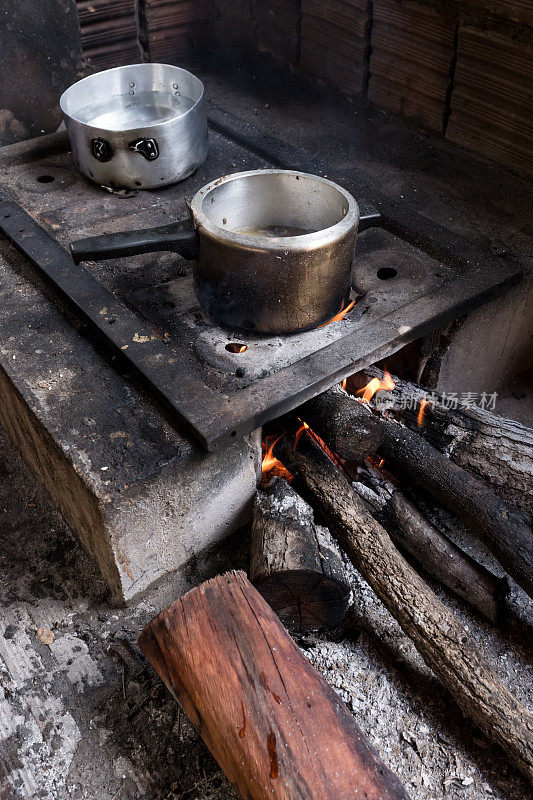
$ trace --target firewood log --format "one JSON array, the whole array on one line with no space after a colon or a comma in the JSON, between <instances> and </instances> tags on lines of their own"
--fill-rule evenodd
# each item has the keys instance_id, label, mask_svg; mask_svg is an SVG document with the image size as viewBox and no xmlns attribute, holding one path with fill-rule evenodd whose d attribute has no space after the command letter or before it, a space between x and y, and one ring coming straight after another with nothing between
<instances>
[{"instance_id":1,"label":"firewood log","mask_svg":"<svg viewBox=\"0 0 533 800\"><path fill-rule=\"evenodd\" d=\"M394 466L396 470L424 488L467 523L481 537L504 568L529 595L533 597L533 535L528 515L495 495L486 485L448 459L417 434L395 421L373 415L369 406L356 400L341 389L337 388L328 391L305 404L299 410L299 414L335 453L346 459L359 459L376 451ZM374 416L377 423L374 445L369 444L366 436L369 416ZM362 454L358 434L361 425L364 430L364 449L368 452Z\"/></svg>"},{"instance_id":2,"label":"firewood log","mask_svg":"<svg viewBox=\"0 0 533 800\"><path fill-rule=\"evenodd\" d=\"M266 489L258 492L255 498L251 542L250 579L280 618L289 628L304 632L325 628L330 629L337 627L342 623L348 607L350 591L339 549L327 530L315 523L312 509L282 478L274 478Z\"/></svg>"},{"instance_id":3,"label":"firewood log","mask_svg":"<svg viewBox=\"0 0 533 800\"><path fill-rule=\"evenodd\" d=\"M508 579L498 577L477 562L432 525L409 499L383 475L369 466L361 483L354 483L353 488L365 500L371 512L384 526L395 544L407 552L424 571L480 612L494 624L502 624L506 611L505 598L509 590Z\"/></svg>"},{"instance_id":4,"label":"firewood log","mask_svg":"<svg viewBox=\"0 0 533 800\"><path fill-rule=\"evenodd\" d=\"M490 484L499 495L533 515L533 429L515 421L478 407L449 407L452 403L451 399L445 402L437 395L439 402L428 404L424 409L422 426L418 425L420 402L428 392L416 384L401 380L394 376L395 388L387 393L386 400L390 407L401 413L401 417L406 426L422 435L427 441L461 467L465 468ZM363 385L373 377L383 378L383 372L374 366L358 374Z\"/></svg>"},{"instance_id":5,"label":"firewood log","mask_svg":"<svg viewBox=\"0 0 533 800\"><path fill-rule=\"evenodd\" d=\"M501 746L511 761L533 782L533 715L503 686L495 672L480 653L470 635L436 596L395 547L385 530L368 511L351 485L306 431L294 451L287 443L284 457L293 461L314 505L319 508L339 543L362 575L411 639L424 660L449 691L463 712L490 738Z\"/></svg>"},{"instance_id":6,"label":"firewood log","mask_svg":"<svg viewBox=\"0 0 533 800\"><path fill-rule=\"evenodd\" d=\"M408 800L408 796L399 781L365 740L355 721L337 695L301 653L272 610L242 572L230 572L203 583L173 603L150 622L139 637L140 646L160 676L195 726L230 781L244 800L345 800L356 797L372 800Z\"/></svg>"}]
</instances>

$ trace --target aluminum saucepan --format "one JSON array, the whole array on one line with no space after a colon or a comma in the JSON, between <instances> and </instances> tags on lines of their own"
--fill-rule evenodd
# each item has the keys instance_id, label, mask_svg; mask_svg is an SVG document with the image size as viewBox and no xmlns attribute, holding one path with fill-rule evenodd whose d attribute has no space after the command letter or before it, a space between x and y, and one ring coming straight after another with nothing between
<instances>
[{"instance_id":1,"label":"aluminum saucepan","mask_svg":"<svg viewBox=\"0 0 533 800\"><path fill-rule=\"evenodd\" d=\"M70 86L62 95L60 101L76 165L83 174L96 183L110 188L149 189L177 182L191 175L206 160L208 145L207 123L203 100L204 88L202 82L190 72L175 66L152 63L144 63L109 69L87 77Z\"/></svg>"},{"instance_id":2,"label":"aluminum saucepan","mask_svg":"<svg viewBox=\"0 0 533 800\"><path fill-rule=\"evenodd\" d=\"M196 294L201 305L210 318L231 329L267 334L285 334L312 329L329 320L348 303L352 282L352 264L360 214L356 200L340 186L324 178L300 172L271 169L225 175L198 190L189 206L189 219L159 228L94 237L71 243L74 261L107 259L162 250L174 251L195 262L193 270ZM370 215L361 221L372 225L377 215Z\"/></svg>"}]
</instances>

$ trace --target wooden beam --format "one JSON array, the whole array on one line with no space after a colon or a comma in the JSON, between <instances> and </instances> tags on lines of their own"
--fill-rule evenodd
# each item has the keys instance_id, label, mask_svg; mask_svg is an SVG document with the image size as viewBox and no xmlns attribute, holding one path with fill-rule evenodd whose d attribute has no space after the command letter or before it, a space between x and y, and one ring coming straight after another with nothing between
<instances>
[{"instance_id":1,"label":"wooden beam","mask_svg":"<svg viewBox=\"0 0 533 800\"><path fill-rule=\"evenodd\" d=\"M315 670L296 646L272 610L242 572L230 572L203 583L169 606L150 622L139 638L141 648L198 730L231 783L245 800L343 800L356 797L372 800L408 800L408 796L397 778L385 765L364 738L354 719L334 691Z\"/></svg>"}]
</instances>

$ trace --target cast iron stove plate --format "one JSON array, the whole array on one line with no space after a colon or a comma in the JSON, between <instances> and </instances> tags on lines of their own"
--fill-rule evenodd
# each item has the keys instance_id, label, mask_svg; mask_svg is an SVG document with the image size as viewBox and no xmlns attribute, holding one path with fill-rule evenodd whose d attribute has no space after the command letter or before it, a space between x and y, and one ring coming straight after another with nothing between
<instances>
[{"instance_id":1,"label":"cast iron stove plate","mask_svg":"<svg viewBox=\"0 0 533 800\"><path fill-rule=\"evenodd\" d=\"M205 165L190 179L159 191L112 194L87 182L75 169L65 136L55 135L9 147L1 155L0 228L92 327L97 329L113 351L131 364L150 390L209 451L222 447L297 406L353 373L483 302L523 275L522 267L473 250L471 245L444 231L447 245L451 240L456 250L451 253L418 221L406 226L400 209L396 215L383 212L395 204L378 197L377 203L383 215L383 227L370 229L359 236L356 254L353 311L342 320L307 333L278 337L243 335L217 326L204 315L194 295L190 265L173 254L165 253L75 266L66 249L67 242L90 235L165 224L185 215L184 197L190 198L200 186L221 175L232 171L277 166L324 174L324 167L291 148L248 128L247 139L212 119L210 154ZM342 184L360 200L359 188L337 176L327 175Z\"/></svg>"}]
</instances>

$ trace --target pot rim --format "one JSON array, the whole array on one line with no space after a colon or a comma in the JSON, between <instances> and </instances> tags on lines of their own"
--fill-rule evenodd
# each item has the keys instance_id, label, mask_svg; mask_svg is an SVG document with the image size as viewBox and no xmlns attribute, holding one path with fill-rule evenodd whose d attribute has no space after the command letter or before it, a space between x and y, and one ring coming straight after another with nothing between
<instances>
[{"instance_id":1,"label":"pot rim","mask_svg":"<svg viewBox=\"0 0 533 800\"><path fill-rule=\"evenodd\" d=\"M68 112L65 108L67 97L75 89L101 75L122 71L126 72L139 69L148 70L158 66L167 68L181 74L186 74L198 81L200 88L200 95L191 107L184 112L164 121L156 121L145 124L137 128L131 128L130 131L148 131L157 128L163 128L175 124L177 120L183 119L196 110L204 98L205 90L203 82L193 73L181 67L158 62L143 62L145 63L131 64L114 67L91 74L70 85L61 95L59 103L62 112L65 117L89 129L108 134L119 135L125 133L124 129L120 129L95 126L90 122L82 121L74 114Z\"/></svg>"},{"instance_id":2,"label":"pot rim","mask_svg":"<svg viewBox=\"0 0 533 800\"><path fill-rule=\"evenodd\" d=\"M190 209L195 227L234 246L257 250L300 251L325 246L338 240L358 225L360 214L357 202L353 196L340 185L321 176L296 170L272 169L257 169L225 175L203 186L194 196L190 204ZM348 202L347 214L338 222L331 226L309 233L296 236L282 236L278 237L252 236L231 231L213 222L202 209L204 200L223 183L259 174L283 174L309 178L328 185L339 191Z\"/></svg>"}]
</instances>

